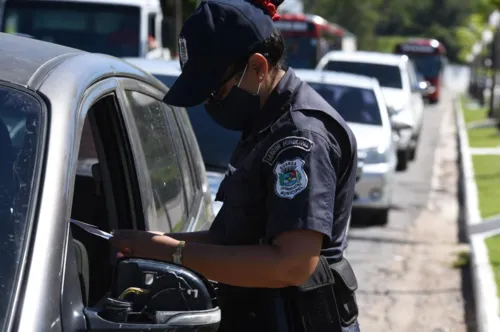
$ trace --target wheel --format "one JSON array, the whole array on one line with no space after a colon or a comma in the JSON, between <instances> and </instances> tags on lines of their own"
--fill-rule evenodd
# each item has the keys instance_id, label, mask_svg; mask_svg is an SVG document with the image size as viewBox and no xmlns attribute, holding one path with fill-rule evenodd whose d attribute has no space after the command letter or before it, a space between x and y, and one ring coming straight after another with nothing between
<instances>
[{"instance_id":1,"label":"wheel","mask_svg":"<svg viewBox=\"0 0 500 332\"><path fill-rule=\"evenodd\" d=\"M372 216L371 223L374 225L383 226L387 224L388 223L389 215L389 209L382 209L380 210L375 210L372 212Z\"/></svg>"},{"instance_id":2,"label":"wheel","mask_svg":"<svg viewBox=\"0 0 500 332\"><path fill-rule=\"evenodd\" d=\"M401 150L397 151L397 162L396 171L404 171L408 168L409 156L409 150Z\"/></svg>"}]
</instances>

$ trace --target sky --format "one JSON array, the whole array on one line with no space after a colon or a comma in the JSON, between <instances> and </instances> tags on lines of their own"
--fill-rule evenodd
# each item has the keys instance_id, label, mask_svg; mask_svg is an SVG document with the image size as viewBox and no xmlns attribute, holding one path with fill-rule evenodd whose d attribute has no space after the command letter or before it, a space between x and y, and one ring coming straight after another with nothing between
<instances>
[{"instance_id":1,"label":"sky","mask_svg":"<svg viewBox=\"0 0 500 332\"><path fill-rule=\"evenodd\" d=\"M301 0L286 0L280 5L279 10L279 12L300 13L303 13L303 1Z\"/></svg>"}]
</instances>

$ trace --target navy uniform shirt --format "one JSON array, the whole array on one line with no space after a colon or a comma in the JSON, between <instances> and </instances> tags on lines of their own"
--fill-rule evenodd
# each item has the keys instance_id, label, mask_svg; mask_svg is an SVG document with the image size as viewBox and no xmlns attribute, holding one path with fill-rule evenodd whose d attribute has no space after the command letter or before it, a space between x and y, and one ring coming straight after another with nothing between
<instances>
[{"instance_id":1,"label":"navy uniform shirt","mask_svg":"<svg viewBox=\"0 0 500 332\"><path fill-rule=\"evenodd\" d=\"M356 141L353 134L339 114L318 94L306 83L297 78L292 69L288 69L249 131L243 135L231 158L228 171L219 189L216 199L224 202L210 230L223 245L246 245L272 242L273 238L284 232L294 230L314 230L324 235L322 254L332 263L341 259L346 245L346 229L351 210L356 179L357 159Z\"/></svg>"}]
</instances>

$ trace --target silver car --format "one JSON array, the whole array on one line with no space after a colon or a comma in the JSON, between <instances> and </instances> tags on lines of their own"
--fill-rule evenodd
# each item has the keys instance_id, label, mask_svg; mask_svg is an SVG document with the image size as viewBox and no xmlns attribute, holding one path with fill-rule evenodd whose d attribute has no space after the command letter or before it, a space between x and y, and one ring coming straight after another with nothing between
<instances>
[{"instance_id":1,"label":"silver car","mask_svg":"<svg viewBox=\"0 0 500 332\"><path fill-rule=\"evenodd\" d=\"M168 232L205 230L210 227L213 215L205 169L197 143L185 111L167 106L161 101L168 89L151 75L121 60L108 56L92 54L40 41L0 33L0 214L0 331L76 331L109 330L148 331L197 330L196 326L211 327L206 331L216 331L221 312L209 297L201 311L191 312L175 306L183 301L168 302L168 298L191 301L190 295L185 293L190 272L172 264L135 259L116 260L116 251L109 246L108 240L91 234L122 228ZM126 296L126 290L138 288L152 295L141 304ZM152 297L167 288L169 296L148 307ZM205 299L208 285L203 283L195 293Z\"/></svg>"},{"instance_id":2,"label":"silver car","mask_svg":"<svg viewBox=\"0 0 500 332\"><path fill-rule=\"evenodd\" d=\"M398 160L397 171L406 171L409 162L415 158L417 146L419 139L423 122L424 108L423 94L427 91L418 81L413 63L406 55L389 54L377 52L355 51L357 52L331 51L324 55L315 69L349 73L368 76L376 78L381 86L382 92L391 114L399 122L403 122L409 125L408 129L403 129L397 132L398 138Z\"/></svg>"},{"instance_id":3,"label":"silver car","mask_svg":"<svg viewBox=\"0 0 500 332\"><path fill-rule=\"evenodd\" d=\"M393 134L391 122L378 80L369 77L325 71L309 70L297 70L296 74L313 88L340 113L354 133L358 144L358 156L363 165L362 173L356 185L354 207L365 211L372 224L385 224L388 219L388 213L390 209L394 175L397 162L395 138Z\"/></svg>"}]
</instances>

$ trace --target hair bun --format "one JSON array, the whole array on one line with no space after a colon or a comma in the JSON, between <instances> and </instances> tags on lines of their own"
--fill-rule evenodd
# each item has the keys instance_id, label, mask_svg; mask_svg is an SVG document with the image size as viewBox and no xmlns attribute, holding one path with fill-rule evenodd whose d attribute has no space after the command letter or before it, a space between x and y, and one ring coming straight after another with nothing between
<instances>
[{"instance_id":1,"label":"hair bun","mask_svg":"<svg viewBox=\"0 0 500 332\"><path fill-rule=\"evenodd\" d=\"M271 17L273 21L276 21L280 19L280 15L277 14L277 10L278 6L282 4L285 0L253 0L252 2L258 7L264 10L265 13Z\"/></svg>"}]
</instances>

